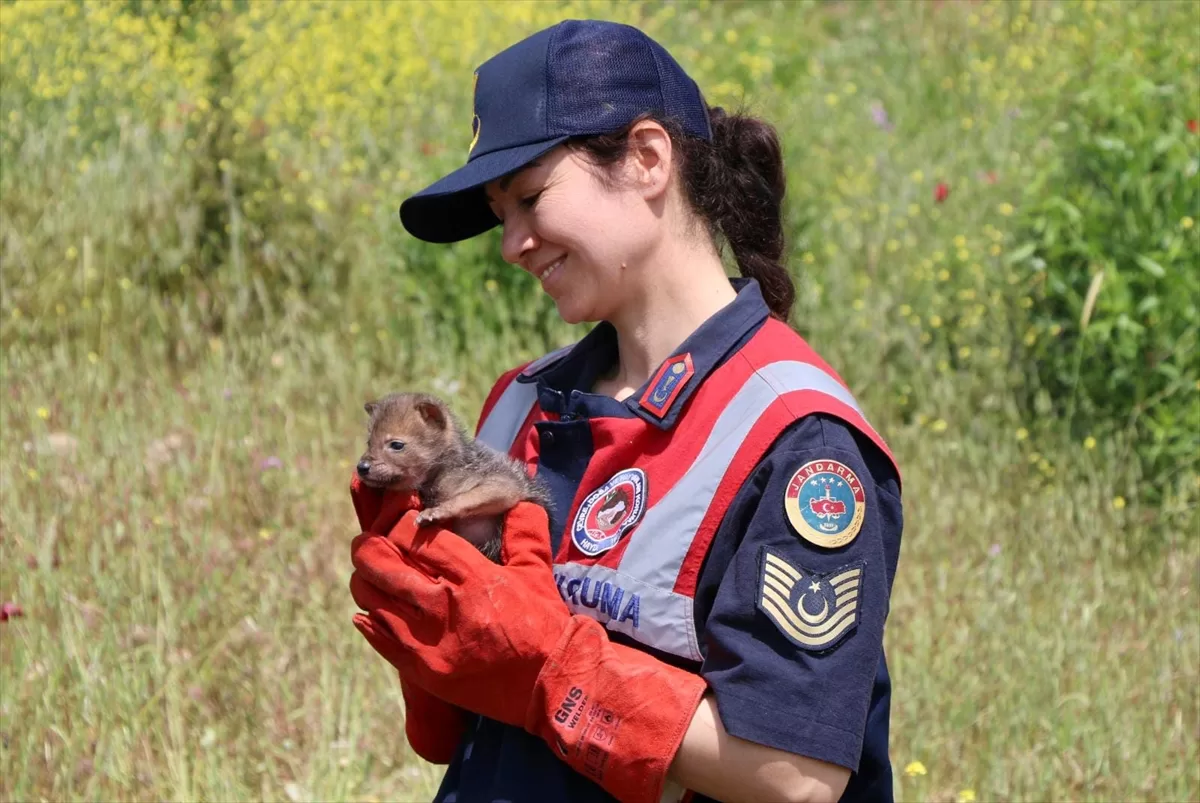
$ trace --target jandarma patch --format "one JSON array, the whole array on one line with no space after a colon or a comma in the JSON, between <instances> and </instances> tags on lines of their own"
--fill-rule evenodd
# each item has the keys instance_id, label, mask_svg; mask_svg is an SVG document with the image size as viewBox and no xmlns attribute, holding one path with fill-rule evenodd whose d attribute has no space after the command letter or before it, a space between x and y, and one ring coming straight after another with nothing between
<instances>
[{"instance_id":1,"label":"jandarma patch","mask_svg":"<svg viewBox=\"0 0 1200 803\"><path fill-rule=\"evenodd\" d=\"M572 541L587 556L596 556L614 547L621 537L639 522L645 509L646 491L646 476L640 468L622 470L586 497L580 506L572 526Z\"/></svg>"},{"instance_id":2,"label":"jandarma patch","mask_svg":"<svg viewBox=\"0 0 1200 803\"><path fill-rule=\"evenodd\" d=\"M823 575L816 574L790 562L779 553L763 546L757 606L790 641L807 651L820 652L832 649L856 628L859 618L859 595L865 567L864 562L855 562Z\"/></svg>"},{"instance_id":3,"label":"jandarma patch","mask_svg":"<svg viewBox=\"0 0 1200 803\"><path fill-rule=\"evenodd\" d=\"M850 543L860 531L866 514L865 494L860 480L855 472L843 463L833 460L816 460L805 464L792 475L785 492L785 509L789 523L803 538L820 547L837 548Z\"/></svg>"}]
</instances>

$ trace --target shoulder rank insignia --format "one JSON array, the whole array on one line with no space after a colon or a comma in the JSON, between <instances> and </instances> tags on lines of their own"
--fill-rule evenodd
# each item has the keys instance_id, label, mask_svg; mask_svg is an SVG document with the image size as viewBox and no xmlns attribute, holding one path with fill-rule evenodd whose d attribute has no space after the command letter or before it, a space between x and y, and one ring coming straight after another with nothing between
<instances>
[{"instance_id":1,"label":"shoulder rank insignia","mask_svg":"<svg viewBox=\"0 0 1200 803\"><path fill-rule=\"evenodd\" d=\"M785 508L788 520L792 526L806 541L825 548L837 548L847 545L856 537L862 526L866 512L866 498L861 482L856 473L843 463L833 460L809 461L794 473L789 482L785 494Z\"/></svg>"},{"instance_id":2,"label":"shoulder rank insignia","mask_svg":"<svg viewBox=\"0 0 1200 803\"><path fill-rule=\"evenodd\" d=\"M660 419L666 416L675 400L694 374L694 368L690 353L686 353L669 358L661 365L639 400L640 406Z\"/></svg>"},{"instance_id":3,"label":"shoulder rank insignia","mask_svg":"<svg viewBox=\"0 0 1200 803\"><path fill-rule=\"evenodd\" d=\"M859 596L865 564L861 560L824 575L819 575L792 564L773 549L763 547L757 606L789 640L803 649L818 652L831 649L856 627L859 617Z\"/></svg>"}]
</instances>

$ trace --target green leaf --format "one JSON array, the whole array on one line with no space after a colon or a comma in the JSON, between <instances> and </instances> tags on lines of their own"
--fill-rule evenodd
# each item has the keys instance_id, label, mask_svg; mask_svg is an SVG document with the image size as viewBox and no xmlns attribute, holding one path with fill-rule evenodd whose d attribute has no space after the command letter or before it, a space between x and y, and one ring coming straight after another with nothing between
<instances>
[{"instance_id":1,"label":"green leaf","mask_svg":"<svg viewBox=\"0 0 1200 803\"><path fill-rule=\"evenodd\" d=\"M1005 260L1005 265L1011 265L1023 261L1032 255L1037 250L1037 243L1033 242L1027 242L1008 255Z\"/></svg>"},{"instance_id":2,"label":"green leaf","mask_svg":"<svg viewBox=\"0 0 1200 803\"><path fill-rule=\"evenodd\" d=\"M1157 278L1163 278L1166 274L1165 268L1157 262L1143 255L1138 254L1134 257L1139 266L1144 270Z\"/></svg>"}]
</instances>

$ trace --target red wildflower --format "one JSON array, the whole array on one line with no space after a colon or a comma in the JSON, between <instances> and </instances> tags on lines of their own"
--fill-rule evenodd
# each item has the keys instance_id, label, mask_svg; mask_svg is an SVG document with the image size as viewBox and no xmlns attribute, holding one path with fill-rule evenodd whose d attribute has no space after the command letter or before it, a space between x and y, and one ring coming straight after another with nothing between
<instances>
[{"instance_id":1,"label":"red wildflower","mask_svg":"<svg viewBox=\"0 0 1200 803\"><path fill-rule=\"evenodd\" d=\"M1196 133L1200 133L1200 120L1194 119L1189 119L1187 122L1187 127L1190 132L1194 134Z\"/></svg>"},{"instance_id":2,"label":"red wildflower","mask_svg":"<svg viewBox=\"0 0 1200 803\"><path fill-rule=\"evenodd\" d=\"M23 616L23 611L20 606L12 602L4 602L0 609L0 621L6 621L11 618L15 618Z\"/></svg>"},{"instance_id":3,"label":"red wildflower","mask_svg":"<svg viewBox=\"0 0 1200 803\"><path fill-rule=\"evenodd\" d=\"M934 192L934 198L935 202L940 203L944 202L947 198L949 196L950 190L949 186L944 182L938 182L935 187Z\"/></svg>"}]
</instances>

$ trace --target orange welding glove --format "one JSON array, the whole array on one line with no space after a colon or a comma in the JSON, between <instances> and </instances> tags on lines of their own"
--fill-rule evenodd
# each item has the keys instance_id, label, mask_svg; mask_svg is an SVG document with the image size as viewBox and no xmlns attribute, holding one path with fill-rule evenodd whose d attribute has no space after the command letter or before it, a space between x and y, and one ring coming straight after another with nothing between
<instances>
[{"instance_id":1,"label":"orange welding glove","mask_svg":"<svg viewBox=\"0 0 1200 803\"><path fill-rule=\"evenodd\" d=\"M405 725L406 737L413 750L426 761L438 764L450 764L466 728L466 712L438 698L410 682L400 673L401 690L405 705ZM416 494L403 494L387 492L364 485L356 474L351 481L351 496L362 533L387 534L405 512L420 509L420 501Z\"/></svg>"},{"instance_id":2,"label":"orange welding glove","mask_svg":"<svg viewBox=\"0 0 1200 803\"><path fill-rule=\"evenodd\" d=\"M706 688L701 677L666 664L638 650L610 642L603 625L586 616L571 614L559 594L553 577L546 512L536 504L521 502L505 517L501 565L493 564L461 537L437 527L416 528L413 513L406 513L386 538L364 533L352 545L352 595L365 612L354 619L360 631L402 674L440 698L494 720L521 727L545 740L562 760L619 799L650 803L660 799L669 766Z\"/></svg>"}]
</instances>

